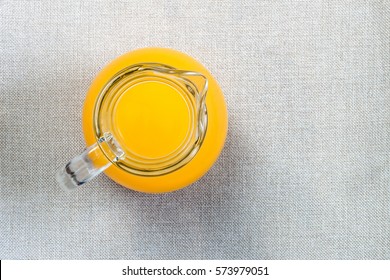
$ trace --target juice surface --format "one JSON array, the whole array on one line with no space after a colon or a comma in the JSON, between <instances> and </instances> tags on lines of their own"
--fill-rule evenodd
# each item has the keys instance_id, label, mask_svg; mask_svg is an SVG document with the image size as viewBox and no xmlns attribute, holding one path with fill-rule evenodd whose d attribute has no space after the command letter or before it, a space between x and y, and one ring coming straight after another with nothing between
<instances>
[{"instance_id":1,"label":"juice surface","mask_svg":"<svg viewBox=\"0 0 390 280\"><path fill-rule=\"evenodd\" d=\"M218 157L223 147L227 132L227 114L226 105L221 90L213 77L204 66L186 54L174 50L162 48L145 48L130 52L114 60L101 71L95 79L90 88L84 104L83 117L83 128L86 144L90 146L96 142L93 126L93 112L96 99L99 93L106 83L119 71L129 65L154 62L169 65L178 69L195 71L201 73L207 77L209 84L206 100L208 119L207 131L203 143L195 157L188 163L176 171L160 176L149 177L132 174L114 165L110 166L105 172L111 179L128 188L143 192L156 193L173 191L189 185L205 174L211 167ZM165 155L175 150L182 142L189 130L189 117L187 105L178 93L167 85L156 82L147 82L142 84L138 84L124 93L115 109L114 118L121 138L118 142L123 142L134 152L146 157L157 158Z\"/></svg>"},{"instance_id":2,"label":"juice surface","mask_svg":"<svg viewBox=\"0 0 390 280\"><path fill-rule=\"evenodd\" d=\"M170 154L176 150L182 143L185 139L190 127L189 109L182 95L172 87L164 83L153 81L141 83L133 86L124 92L121 96L114 111L114 122L117 127L119 142L134 153L146 158L160 158Z\"/></svg>"}]
</instances>

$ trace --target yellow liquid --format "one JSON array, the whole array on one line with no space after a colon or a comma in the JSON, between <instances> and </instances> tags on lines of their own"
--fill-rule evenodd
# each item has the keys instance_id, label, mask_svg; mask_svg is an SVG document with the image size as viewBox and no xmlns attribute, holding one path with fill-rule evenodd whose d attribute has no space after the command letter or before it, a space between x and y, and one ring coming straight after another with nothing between
<instances>
[{"instance_id":1,"label":"yellow liquid","mask_svg":"<svg viewBox=\"0 0 390 280\"><path fill-rule=\"evenodd\" d=\"M114 120L119 133L119 142L133 152L142 157L151 158L160 158L170 154L176 150L182 143L189 132L190 127L190 123L189 109L181 94L167 84L151 81L135 85L122 94L114 111Z\"/></svg>"},{"instance_id":2,"label":"yellow liquid","mask_svg":"<svg viewBox=\"0 0 390 280\"><path fill-rule=\"evenodd\" d=\"M201 148L191 161L176 171L161 176L147 177L129 173L114 165L108 168L105 172L111 179L124 186L138 191L155 193L173 191L190 184L205 174L217 158L223 146L227 131L227 117L226 106L221 92L215 80L204 67L192 58L182 53L170 49L154 48L145 48L128 53L116 59L102 70L92 84L85 101L83 115L83 126L84 134L88 147L96 142L93 127L93 112L96 99L100 91L109 80L119 71L129 65L148 62L155 62L169 65L179 69L196 71L205 75L209 81L209 88L206 99L206 103L208 115L208 123L206 135ZM182 144L190 130L190 118L189 109L181 94L169 85L155 81L147 81L132 86L123 93L118 101L114 111L113 119L119 136L118 142L124 145L134 153L146 158L160 158L172 153Z\"/></svg>"}]
</instances>

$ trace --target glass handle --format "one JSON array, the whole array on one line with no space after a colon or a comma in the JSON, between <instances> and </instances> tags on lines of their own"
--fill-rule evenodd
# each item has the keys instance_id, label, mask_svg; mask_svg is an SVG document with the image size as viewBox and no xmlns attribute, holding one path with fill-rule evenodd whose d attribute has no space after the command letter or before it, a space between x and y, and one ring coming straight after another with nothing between
<instances>
[{"instance_id":1,"label":"glass handle","mask_svg":"<svg viewBox=\"0 0 390 280\"><path fill-rule=\"evenodd\" d=\"M57 181L64 190L69 191L73 190L91 180L109 167L112 163L118 161L125 154L110 133L106 133L103 137L99 138L98 143L88 147L82 153L71 160L57 172L56 177Z\"/></svg>"}]
</instances>

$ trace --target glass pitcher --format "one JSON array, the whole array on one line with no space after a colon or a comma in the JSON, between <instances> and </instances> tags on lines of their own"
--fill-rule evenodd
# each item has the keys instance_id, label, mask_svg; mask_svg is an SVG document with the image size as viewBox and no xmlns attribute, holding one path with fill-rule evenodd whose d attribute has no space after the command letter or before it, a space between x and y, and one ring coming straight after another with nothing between
<instances>
[{"instance_id":1,"label":"glass pitcher","mask_svg":"<svg viewBox=\"0 0 390 280\"><path fill-rule=\"evenodd\" d=\"M57 180L65 190L71 190L89 181L102 172L121 185L134 190L153 193L173 191L188 185L200 178L215 162L223 146L227 131L227 113L223 96L215 80L205 68L194 59L178 51L160 48L144 48L126 54L116 59L102 70L92 84L86 98L83 113L83 129L87 147L82 153L71 160L57 173Z\"/></svg>"}]
</instances>

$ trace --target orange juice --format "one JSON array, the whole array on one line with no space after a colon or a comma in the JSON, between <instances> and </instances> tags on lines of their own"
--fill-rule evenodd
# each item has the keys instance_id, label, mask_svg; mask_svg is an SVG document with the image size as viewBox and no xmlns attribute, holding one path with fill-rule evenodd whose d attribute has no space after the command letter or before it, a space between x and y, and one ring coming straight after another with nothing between
<instances>
[{"instance_id":1,"label":"orange juice","mask_svg":"<svg viewBox=\"0 0 390 280\"><path fill-rule=\"evenodd\" d=\"M176 170L159 176L144 176L128 172L114 164L104 171L111 179L128 188L138 191L156 193L173 191L188 185L192 183L206 173L216 160L223 146L227 131L227 114L225 102L221 91L214 78L202 65L192 58L180 52L169 49L157 48L144 48L126 54L116 59L104 68L95 79L90 88L85 101L83 113L83 129L86 142L88 146L92 145L97 141L94 129L94 118L96 99L109 80L117 73L130 65L151 62L165 64L180 69L195 71L204 75L208 81L208 89L206 97L207 117L207 129L202 143L198 151L190 161ZM183 144L190 135L192 117L188 102L178 91L174 86L154 80L150 81L146 81L125 87L112 110L111 120L114 124L117 140L121 145L136 155L152 160L162 158L175 153Z\"/></svg>"},{"instance_id":2,"label":"orange juice","mask_svg":"<svg viewBox=\"0 0 390 280\"><path fill-rule=\"evenodd\" d=\"M116 109L114 117L119 133L119 141L136 153L143 156L151 158L158 158L171 153L184 141L190 127L190 118L186 102L181 95L176 92L174 88L168 86L162 83L154 82L147 82L136 85L130 89L121 96Z\"/></svg>"}]
</instances>

